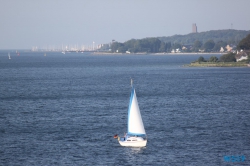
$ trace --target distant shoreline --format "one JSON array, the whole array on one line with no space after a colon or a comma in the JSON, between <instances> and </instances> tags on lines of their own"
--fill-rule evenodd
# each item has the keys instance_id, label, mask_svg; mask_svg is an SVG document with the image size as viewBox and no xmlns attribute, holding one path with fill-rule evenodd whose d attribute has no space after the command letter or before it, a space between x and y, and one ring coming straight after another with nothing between
<instances>
[{"instance_id":1,"label":"distant shoreline","mask_svg":"<svg viewBox=\"0 0 250 166\"><path fill-rule=\"evenodd\" d=\"M116 53L100 52L94 52L91 54L98 55L204 55L217 54L215 55L226 54L224 53L129 53L131 54L125 53Z\"/></svg>"}]
</instances>

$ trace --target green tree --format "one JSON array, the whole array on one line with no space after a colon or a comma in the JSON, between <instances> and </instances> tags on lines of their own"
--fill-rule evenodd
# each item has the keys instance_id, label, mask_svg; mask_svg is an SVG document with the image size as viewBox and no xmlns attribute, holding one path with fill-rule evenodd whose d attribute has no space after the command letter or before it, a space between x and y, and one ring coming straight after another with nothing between
<instances>
[{"instance_id":1,"label":"green tree","mask_svg":"<svg viewBox=\"0 0 250 166\"><path fill-rule=\"evenodd\" d=\"M202 45L202 42L198 40L196 40L193 45L194 49L200 49Z\"/></svg>"},{"instance_id":2,"label":"green tree","mask_svg":"<svg viewBox=\"0 0 250 166\"><path fill-rule=\"evenodd\" d=\"M112 52L116 52L118 50L119 52L118 48L122 47L125 45L123 43L115 42L113 42L111 46L111 50Z\"/></svg>"},{"instance_id":3,"label":"green tree","mask_svg":"<svg viewBox=\"0 0 250 166\"><path fill-rule=\"evenodd\" d=\"M155 38L150 38L148 39L149 43L150 52L155 53L159 52L159 49L161 45L161 41L159 39Z\"/></svg>"},{"instance_id":4,"label":"green tree","mask_svg":"<svg viewBox=\"0 0 250 166\"><path fill-rule=\"evenodd\" d=\"M223 62L236 62L235 54L236 55L235 53L227 53L229 54L225 54L220 57L220 61Z\"/></svg>"},{"instance_id":5,"label":"green tree","mask_svg":"<svg viewBox=\"0 0 250 166\"><path fill-rule=\"evenodd\" d=\"M139 39L139 40L132 39L124 43L124 45L122 47L125 47L123 48L119 45L114 48L119 48L121 49L118 50L120 51L129 50L131 52L135 52L133 53L140 52L149 52L156 53L160 51L164 52L165 50L165 43L160 41L158 38L147 38L143 39Z\"/></svg>"},{"instance_id":6,"label":"green tree","mask_svg":"<svg viewBox=\"0 0 250 166\"><path fill-rule=\"evenodd\" d=\"M166 51L169 52L171 51L172 46L171 42L166 42Z\"/></svg>"},{"instance_id":7,"label":"green tree","mask_svg":"<svg viewBox=\"0 0 250 166\"><path fill-rule=\"evenodd\" d=\"M223 41L218 41L215 45L213 49L215 51L220 51L221 47L224 47L222 48L226 47L227 43Z\"/></svg>"},{"instance_id":8,"label":"green tree","mask_svg":"<svg viewBox=\"0 0 250 166\"><path fill-rule=\"evenodd\" d=\"M161 42L159 50L159 52L165 52L166 50L166 44L163 42Z\"/></svg>"},{"instance_id":9,"label":"green tree","mask_svg":"<svg viewBox=\"0 0 250 166\"><path fill-rule=\"evenodd\" d=\"M205 58L201 56L200 56L197 61L200 62L206 62Z\"/></svg>"},{"instance_id":10,"label":"green tree","mask_svg":"<svg viewBox=\"0 0 250 166\"><path fill-rule=\"evenodd\" d=\"M179 49L177 48L181 49L182 47L180 43L173 43L175 44L171 47L174 49Z\"/></svg>"},{"instance_id":11,"label":"green tree","mask_svg":"<svg viewBox=\"0 0 250 166\"><path fill-rule=\"evenodd\" d=\"M127 41L124 43L124 46L130 49L134 48L137 40L136 39L132 39Z\"/></svg>"},{"instance_id":12,"label":"green tree","mask_svg":"<svg viewBox=\"0 0 250 166\"><path fill-rule=\"evenodd\" d=\"M128 49L126 47L122 46L117 49L119 53L125 53Z\"/></svg>"},{"instance_id":13,"label":"green tree","mask_svg":"<svg viewBox=\"0 0 250 166\"><path fill-rule=\"evenodd\" d=\"M249 50L250 50L250 34L248 35L246 36L248 37L243 38L239 43L237 47L238 49Z\"/></svg>"},{"instance_id":14,"label":"green tree","mask_svg":"<svg viewBox=\"0 0 250 166\"><path fill-rule=\"evenodd\" d=\"M217 62L218 60L218 58L214 56L212 56L211 58L210 56L209 62Z\"/></svg>"},{"instance_id":15,"label":"green tree","mask_svg":"<svg viewBox=\"0 0 250 166\"><path fill-rule=\"evenodd\" d=\"M207 40L209 41L205 42L204 46L203 46L206 52L210 52L214 47L215 46L215 42L212 40Z\"/></svg>"}]
</instances>

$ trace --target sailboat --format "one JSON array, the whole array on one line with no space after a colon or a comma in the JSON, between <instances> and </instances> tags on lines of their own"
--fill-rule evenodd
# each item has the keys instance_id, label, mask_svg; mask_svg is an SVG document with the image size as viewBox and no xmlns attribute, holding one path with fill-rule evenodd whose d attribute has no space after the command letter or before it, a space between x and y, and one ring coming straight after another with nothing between
<instances>
[{"instance_id":1,"label":"sailboat","mask_svg":"<svg viewBox=\"0 0 250 166\"><path fill-rule=\"evenodd\" d=\"M9 52L8 55L9 59L11 59L10 54Z\"/></svg>"},{"instance_id":2,"label":"sailboat","mask_svg":"<svg viewBox=\"0 0 250 166\"><path fill-rule=\"evenodd\" d=\"M128 119L127 134L120 138L118 135L114 136L114 138L116 137L121 146L138 147L145 147L147 143L147 138L143 123L141 116L139 107L136 95L135 89L133 86L133 81L131 78L131 93L128 111Z\"/></svg>"}]
</instances>

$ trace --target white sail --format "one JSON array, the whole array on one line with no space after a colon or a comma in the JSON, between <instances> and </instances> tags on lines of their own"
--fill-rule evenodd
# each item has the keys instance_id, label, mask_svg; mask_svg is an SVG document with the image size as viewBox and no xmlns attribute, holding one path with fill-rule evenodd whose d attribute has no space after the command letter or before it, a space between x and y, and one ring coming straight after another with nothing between
<instances>
[{"instance_id":1,"label":"white sail","mask_svg":"<svg viewBox=\"0 0 250 166\"><path fill-rule=\"evenodd\" d=\"M138 104L138 103L135 90L136 89L132 88L130 100L128 112L128 134L131 135L141 136L146 134L143 123L141 116L140 111Z\"/></svg>"}]
</instances>

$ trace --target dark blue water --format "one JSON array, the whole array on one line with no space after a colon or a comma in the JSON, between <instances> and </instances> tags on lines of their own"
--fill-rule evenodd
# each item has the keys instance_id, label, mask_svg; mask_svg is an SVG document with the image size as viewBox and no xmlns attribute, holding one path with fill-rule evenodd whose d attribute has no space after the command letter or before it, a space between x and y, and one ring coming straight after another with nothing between
<instances>
[{"instance_id":1,"label":"dark blue water","mask_svg":"<svg viewBox=\"0 0 250 166\"><path fill-rule=\"evenodd\" d=\"M159 56L153 55L121 55L115 56L82 54L78 53L64 54L47 52L46 57L41 53L23 52L18 56L12 51L10 61L6 52L0 52L0 165L87 165L188 165L192 166L209 165L250 165L250 68L189 68L181 66L195 60L201 55L163 55ZM121 147L113 135L118 134L122 135L127 130L127 111L130 93L130 78L133 78L144 124L148 139L147 148L131 148ZM223 156L242 155L246 157L245 161L233 163L224 161ZM206 59L212 55L204 55Z\"/></svg>"}]
</instances>

